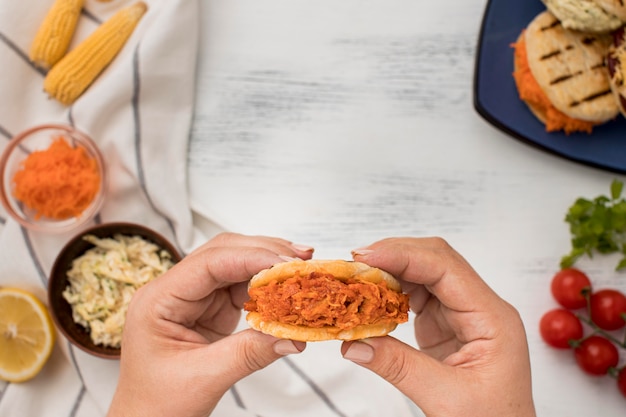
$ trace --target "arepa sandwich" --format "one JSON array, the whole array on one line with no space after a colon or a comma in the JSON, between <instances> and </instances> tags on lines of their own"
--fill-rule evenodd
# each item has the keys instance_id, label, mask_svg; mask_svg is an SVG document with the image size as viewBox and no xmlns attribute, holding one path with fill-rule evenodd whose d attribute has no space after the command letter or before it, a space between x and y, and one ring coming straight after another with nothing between
<instances>
[{"instance_id":1,"label":"arepa sandwich","mask_svg":"<svg viewBox=\"0 0 626 417\"><path fill-rule=\"evenodd\" d=\"M248 292L251 299L243 306L248 313L245 319L252 328L279 338L301 341L353 340L386 335L408 319L409 302L408 295L402 293L400 283L390 274L380 269L358 262L339 260L296 260L278 264L257 274L251 279Z\"/></svg>"}]
</instances>

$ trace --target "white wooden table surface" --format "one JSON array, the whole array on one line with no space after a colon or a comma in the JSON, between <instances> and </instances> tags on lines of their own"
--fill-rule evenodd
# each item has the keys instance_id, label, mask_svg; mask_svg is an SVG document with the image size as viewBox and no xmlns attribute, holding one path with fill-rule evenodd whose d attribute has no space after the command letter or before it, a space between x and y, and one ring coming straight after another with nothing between
<instances>
[{"instance_id":1,"label":"white wooden table surface","mask_svg":"<svg viewBox=\"0 0 626 417\"><path fill-rule=\"evenodd\" d=\"M202 2L202 33L198 75L197 105L189 152L189 170L192 205L195 211L231 231L279 236L316 247L316 258L348 258L350 250L387 236L442 236L464 255L491 286L519 309L527 327L532 363L535 400L540 417L624 416L626 400L619 395L612 379L588 377L578 370L572 356L546 347L537 333L540 315L556 305L549 295L549 283L561 256L569 250L569 232L563 219L568 206L579 196L594 197L607 191L615 174L577 164L520 143L486 123L472 108L472 85L474 57L485 0L418 1L400 0L321 0L317 1L285 0L242 1L218 0ZM611 260L597 258L582 265L597 286L612 286L626 290L626 278L613 272ZM394 333L411 342L410 325Z\"/></svg>"}]
</instances>

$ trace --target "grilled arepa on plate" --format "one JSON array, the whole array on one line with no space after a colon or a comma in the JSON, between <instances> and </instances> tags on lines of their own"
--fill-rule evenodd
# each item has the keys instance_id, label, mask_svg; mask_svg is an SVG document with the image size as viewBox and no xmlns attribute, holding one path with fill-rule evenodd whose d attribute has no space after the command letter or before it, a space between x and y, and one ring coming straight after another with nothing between
<instances>
[{"instance_id":1,"label":"grilled arepa on plate","mask_svg":"<svg viewBox=\"0 0 626 417\"><path fill-rule=\"evenodd\" d=\"M607 64L610 77L610 82L612 91L621 113L626 117L626 73L625 69L626 63L626 41L624 28L621 28L613 34L613 42L609 48L609 51L607 57Z\"/></svg>"},{"instance_id":2,"label":"grilled arepa on plate","mask_svg":"<svg viewBox=\"0 0 626 417\"><path fill-rule=\"evenodd\" d=\"M554 107L569 117L600 124L615 118L620 111L612 94L605 59L611 40L610 35L584 33L566 29L556 17L548 11L544 11L535 17L524 32L528 63L531 73Z\"/></svg>"}]
</instances>

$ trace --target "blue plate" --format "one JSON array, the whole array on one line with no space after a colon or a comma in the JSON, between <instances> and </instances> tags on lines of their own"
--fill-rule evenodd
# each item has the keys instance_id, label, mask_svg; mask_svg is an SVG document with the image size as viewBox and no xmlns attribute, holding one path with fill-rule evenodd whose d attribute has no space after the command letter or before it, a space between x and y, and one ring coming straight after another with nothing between
<instances>
[{"instance_id":1,"label":"blue plate","mask_svg":"<svg viewBox=\"0 0 626 417\"><path fill-rule=\"evenodd\" d=\"M519 99L512 75L513 69L513 50L510 46L535 16L546 8L540 0L489 0L483 18L476 58L474 80L474 106L477 112L491 124L515 138L573 161L619 173L626 173L626 120L620 116L614 120L594 128L593 134L577 133L567 135L561 132L546 133L544 125L535 118L523 102Z\"/></svg>"}]
</instances>

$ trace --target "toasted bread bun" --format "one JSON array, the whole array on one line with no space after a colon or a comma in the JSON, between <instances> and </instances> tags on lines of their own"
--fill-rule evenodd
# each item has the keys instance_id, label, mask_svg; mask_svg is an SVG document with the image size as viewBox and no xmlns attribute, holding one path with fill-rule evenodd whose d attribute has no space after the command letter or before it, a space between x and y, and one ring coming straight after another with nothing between
<instances>
[{"instance_id":1,"label":"toasted bread bun","mask_svg":"<svg viewBox=\"0 0 626 417\"><path fill-rule=\"evenodd\" d=\"M619 111L611 92L608 72L604 61L611 39L609 35L589 34L565 29L557 19L548 11L544 11L535 17L524 33L529 67L533 76L554 107L569 117L598 124L608 121L616 117Z\"/></svg>"},{"instance_id":2,"label":"toasted bread bun","mask_svg":"<svg viewBox=\"0 0 626 417\"><path fill-rule=\"evenodd\" d=\"M615 16L623 22L626 22L626 3L622 0L594 0L602 9L611 14Z\"/></svg>"},{"instance_id":3,"label":"toasted bread bun","mask_svg":"<svg viewBox=\"0 0 626 417\"><path fill-rule=\"evenodd\" d=\"M367 282L377 284L384 282L383 286L397 293L401 293L401 287L398 281L390 274L382 270L371 267L363 263L340 260L296 260L288 262L281 263L260 272L252 278L249 285L250 289L258 288L272 284L278 284L295 277L308 277L312 274L331 276L335 279L344 282L350 281ZM249 311L246 317L246 321L252 328L276 337L300 341L353 340L386 335L397 327L398 321L385 320L378 322L360 324L349 328L338 326L325 325L321 327L312 327L281 322L280 320L266 320L258 311ZM405 302L408 311L408 296ZM297 314L297 310L290 313Z\"/></svg>"},{"instance_id":4,"label":"toasted bread bun","mask_svg":"<svg viewBox=\"0 0 626 417\"><path fill-rule=\"evenodd\" d=\"M264 321L258 313L250 312L246 317L247 323L254 329L278 338L308 342L334 340L356 340L387 335L397 327L397 323L382 323L371 325L366 325L358 326L348 330L343 330L332 327L314 328L310 328L282 323L275 321Z\"/></svg>"},{"instance_id":5,"label":"toasted bread bun","mask_svg":"<svg viewBox=\"0 0 626 417\"><path fill-rule=\"evenodd\" d=\"M598 33L607 33L618 28L622 25L622 20L606 7L602 7L602 0L542 0L546 7L556 18L560 20L565 28L578 31ZM605 6L611 6L611 3L618 3L618 0L604 0Z\"/></svg>"},{"instance_id":6,"label":"toasted bread bun","mask_svg":"<svg viewBox=\"0 0 626 417\"><path fill-rule=\"evenodd\" d=\"M614 40L609 49L607 57L607 64L610 77L610 83L612 92L622 115L626 116L626 38L624 28L622 28L614 33Z\"/></svg>"},{"instance_id":7,"label":"toasted bread bun","mask_svg":"<svg viewBox=\"0 0 626 417\"><path fill-rule=\"evenodd\" d=\"M272 281L276 281L281 282L297 274L302 275L308 275L315 272L333 275L336 279L345 281L350 278L377 283L385 281L388 287L398 292L402 290L398 281L390 274L380 269L372 267L366 264L359 262L340 260L295 260L274 265L270 268L262 271L257 274L250 280L250 288L259 287L265 285Z\"/></svg>"}]
</instances>

